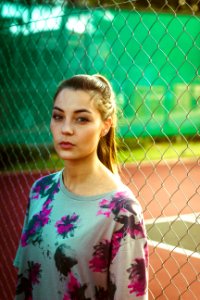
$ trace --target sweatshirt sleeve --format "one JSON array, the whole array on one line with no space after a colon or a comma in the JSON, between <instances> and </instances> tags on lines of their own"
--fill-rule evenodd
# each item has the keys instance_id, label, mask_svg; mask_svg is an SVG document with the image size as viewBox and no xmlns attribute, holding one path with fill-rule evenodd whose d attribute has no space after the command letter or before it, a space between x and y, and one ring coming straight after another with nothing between
<instances>
[{"instance_id":1,"label":"sweatshirt sleeve","mask_svg":"<svg viewBox=\"0 0 200 300\"><path fill-rule=\"evenodd\" d=\"M116 229L113 235L112 242L112 262L110 266L109 279L110 285L115 287L114 300L118 300L127 299L125 300L134 299L143 300L148 299L148 250L146 232L143 217L139 203L128 199L125 203L124 207L120 211L120 213L115 216L116 225ZM108 288L112 290L112 287Z\"/></svg>"},{"instance_id":2,"label":"sweatshirt sleeve","mask_svg":"<svg viewBox=\"0 0 200 300\"><path fill-rule=\"evenodd\" d=\"M34 191L36 183L34 183L30 190L27 206L25 215L24 220L22 231L22 232L19 243L17 250L16 255L14 259L13 264L18 270L21 264L22 254L23 251L22 246L22 236L24 231L27 226L29 219L30 205L32 197L34 197Z\"/></svg>"}]
</instances>

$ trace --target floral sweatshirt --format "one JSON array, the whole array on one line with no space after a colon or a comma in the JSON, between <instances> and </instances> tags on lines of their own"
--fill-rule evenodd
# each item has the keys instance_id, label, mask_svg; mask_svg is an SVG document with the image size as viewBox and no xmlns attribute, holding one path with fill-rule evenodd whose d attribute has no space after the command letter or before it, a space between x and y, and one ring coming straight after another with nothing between
<instances>
[{"instance_id":1,"label":"floral sweatshirt","mask_svg":"<svg viewBox=\"0 0 200 300\"><path fill-rule=\"evenodd\" d=\"M20 242L14 264L18 269L18 278L15 299L54 300L109 300L148 299L147 287L148 279L148 251L146 234L140 205L128 188L122 184L115 191L95 196L79 196L68 191L64 185L62 178L62 171L41 178L35 182L31 189L24 225Z\"/></svg>"}]
</instances>

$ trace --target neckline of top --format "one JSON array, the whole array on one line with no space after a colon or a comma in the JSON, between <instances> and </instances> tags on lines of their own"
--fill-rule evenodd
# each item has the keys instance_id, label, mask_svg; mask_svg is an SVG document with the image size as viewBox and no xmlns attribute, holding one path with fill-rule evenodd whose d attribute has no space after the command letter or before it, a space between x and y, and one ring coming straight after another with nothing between
<instances>
[{"instance_id":1,"label":"neckline of top","mask_svg":"<svg viewBox=\"0 0 200 300\"><path fill-rule=\"evenodd\" d=\"M82 195L76 194L68 190L66 186L64 185L63 178L63 170L61 170L60 173L60 188L63 193L70 198L74 200L81 201L85 201L85 200L89 201L93 201L101 199L107 197L109 197L120 191L120 192L125 191L125 189L123 183L117 188L109 192L104 193L95 195Z\"/></svg>"}]
</instances>

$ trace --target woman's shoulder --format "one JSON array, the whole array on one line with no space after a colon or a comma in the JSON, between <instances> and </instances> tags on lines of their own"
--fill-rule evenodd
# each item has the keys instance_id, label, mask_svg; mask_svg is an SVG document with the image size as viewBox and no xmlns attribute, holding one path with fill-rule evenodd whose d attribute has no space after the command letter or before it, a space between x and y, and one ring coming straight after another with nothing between
<instances>
[{"instance_id":1,"label":"woman's shoulder","mask_svg":"<svg viewBox=\"0 0 200 300\"><path fill-rule=\"evenodd\" d=\"M50 173L52 174L47 174L38 178L33 184L31 188L31 193L38 192L45 189L46 190L51 187L55 185L60 185L60 181L61 171L57 171L59 172Z\"/></svg>"},{"instance_id":2,"label":"woman's shoulder","mask_svg":"<svg viewBox=\"0 0 200 300\"><path fill-rule=\"evenodd\" d=\"M135 196L131 189L126 185L122 182L120 182L117 188L113 194L113 196L117 198L119 201L135 203L136 203L137 205L138 201Z\"/></svg>"},{"instance_id":3,"label":"woman's shoulder","mask_svg":"<svg viewBox=\"0 0 200 300\"><path fill-rule=\"evenodd\" d=\"M123 182L118 172L114 174L110 172L109 172L103 177L101 182L103 186L109 188L110 186L110 190L117 191L117 193L120 197L124 198L128 198L134 200L136 200L134 195L130 188L126 185Z\"/></svg>"},{"instance_id":4,"label":"woman's shoulder","mask_svg":"<svg viewBox=\"0 0 200 300\"><path fill-rule=\"evenodd\" d=\"M142 214L142 208L140 203L132 191L128 186L121 182L116 191L113 193L112 197L112 201L115 207L120 207L120 210L124 213L132 213L136 215L137 214Z\"/></svg>"}]
</instances>

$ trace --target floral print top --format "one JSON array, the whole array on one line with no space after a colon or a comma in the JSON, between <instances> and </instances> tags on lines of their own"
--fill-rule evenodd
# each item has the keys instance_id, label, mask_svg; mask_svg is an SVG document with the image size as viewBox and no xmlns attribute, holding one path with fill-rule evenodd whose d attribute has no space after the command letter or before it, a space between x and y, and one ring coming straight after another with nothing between
<instances>
[{"instance_id":1,"label":"floral print top","mask_svg":"<svg viewBox=\"0 0 200 300\"><path fill-rule=\"evenodd\" d=\"M18 278L15 299L40 300L109 300L148 299L147 287L148 271L148 253L147 240L140 206L129 189L122 184L116 191L96 196L79 196L69 192L63 184L62 171L43 177L36 181L32 187L30 194L23 231L14 264L18 269Z\"/></svg>"}]
</instances>

